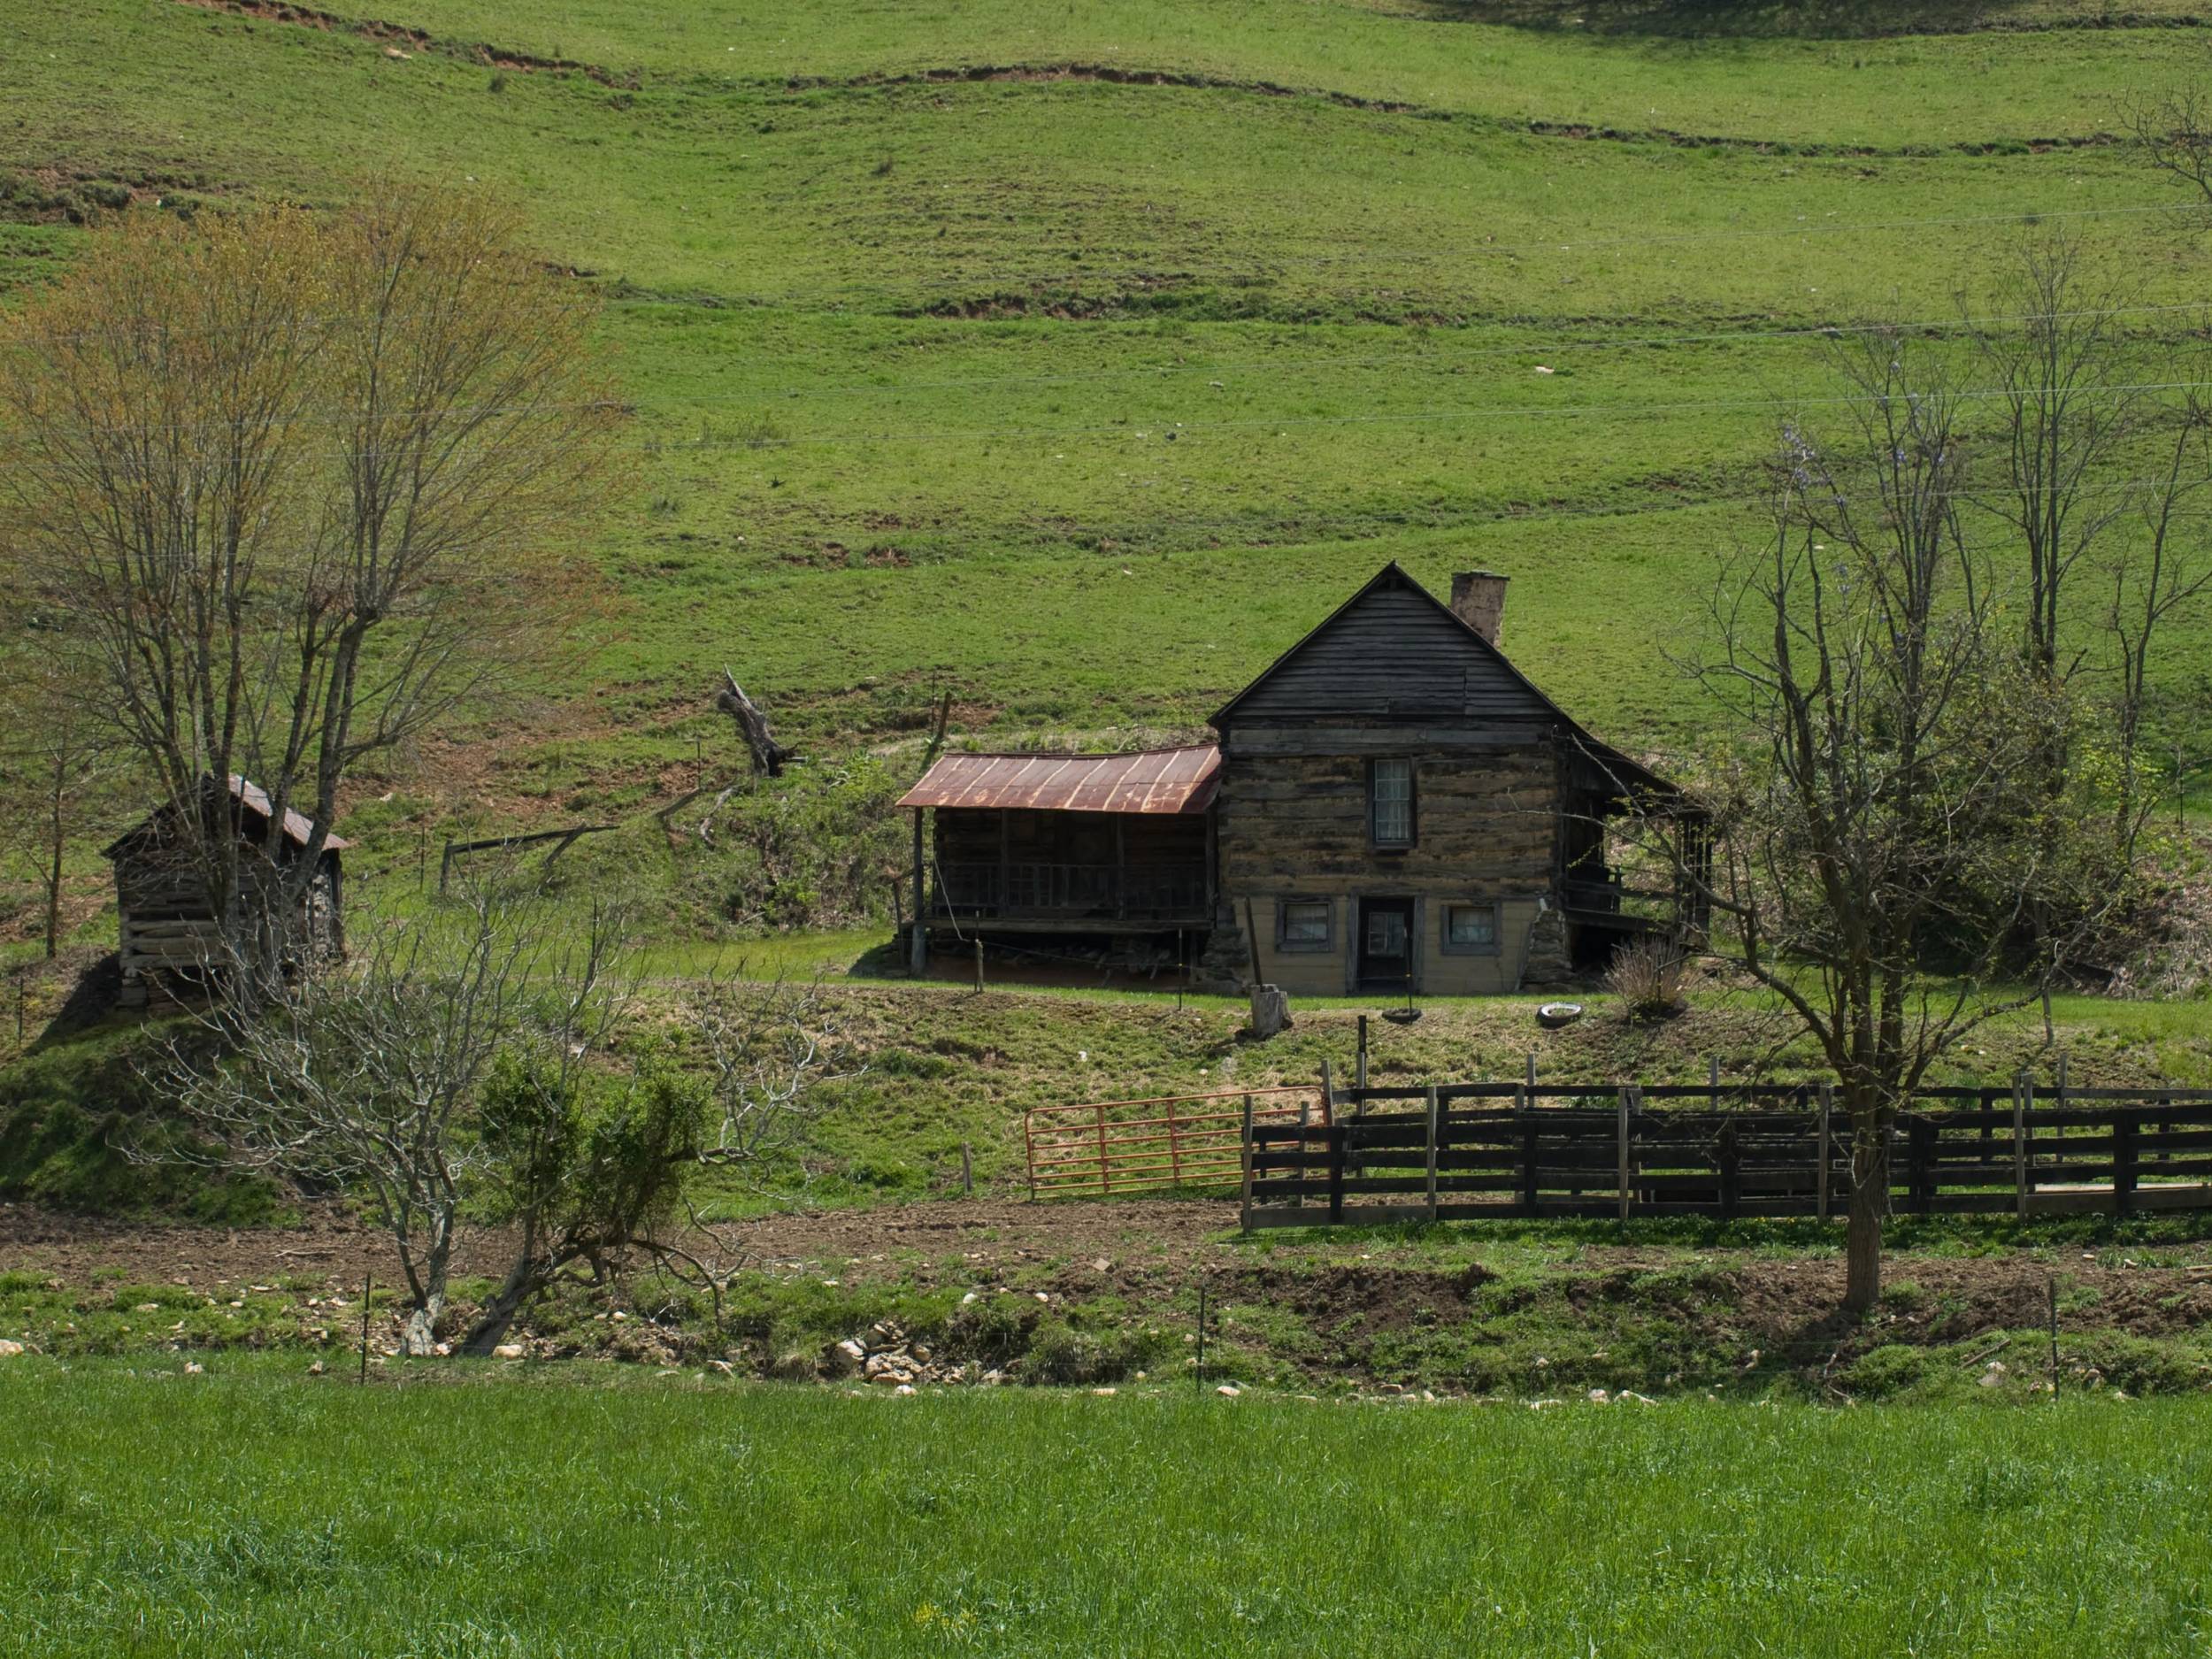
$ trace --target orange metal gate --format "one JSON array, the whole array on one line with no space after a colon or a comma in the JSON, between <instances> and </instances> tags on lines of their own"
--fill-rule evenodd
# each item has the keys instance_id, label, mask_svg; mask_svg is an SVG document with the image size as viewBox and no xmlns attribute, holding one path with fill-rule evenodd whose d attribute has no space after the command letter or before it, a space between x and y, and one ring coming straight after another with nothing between
<instances>
[{"instance_id":1,"label":"orange metal gate","mask_svg":"<svg viewBox=\"0 0 2212 1659\"><path fill-rule=\"evenodd\" d=\"M1327 1110L1320 1087L1310 1085L1032 1109L1024 1116L1030 1196L1107 1195L1180 1189L1233 1189L1241 1185L1248 1124L1291 1127L1327 1122Z\"/></svg>"}]
</instances>

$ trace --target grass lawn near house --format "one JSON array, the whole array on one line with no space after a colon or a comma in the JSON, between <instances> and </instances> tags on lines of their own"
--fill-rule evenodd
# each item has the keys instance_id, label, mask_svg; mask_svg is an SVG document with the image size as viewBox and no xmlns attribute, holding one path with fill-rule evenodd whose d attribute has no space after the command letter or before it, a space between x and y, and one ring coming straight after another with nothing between
<instances>
[{"instance_id":1,"label":"grass lawn near house","mask_svg":"<svg viewBox=\"0 0 2212 1659\"><path fill-rule=\"evenodd\" d=\"M11 1640L47 1655L389 1652L678 1655L718 1653L1394 1654L1439 1643L1496 1654L1823 1655L1863 1647L1927 1655L2197 1654L2212 1606L2212 1546L2186 1520L2208 1479L2205 1401L1836 1410L1685 1401L1595 1409L1357 1404L1169 1391L864 1397L671 1375L446 1367L360 1389L283 1362L234 1357L186 1377L175 1364L9 1361L0 1432L0 1585Z\"/></svg>"}]
</instances>

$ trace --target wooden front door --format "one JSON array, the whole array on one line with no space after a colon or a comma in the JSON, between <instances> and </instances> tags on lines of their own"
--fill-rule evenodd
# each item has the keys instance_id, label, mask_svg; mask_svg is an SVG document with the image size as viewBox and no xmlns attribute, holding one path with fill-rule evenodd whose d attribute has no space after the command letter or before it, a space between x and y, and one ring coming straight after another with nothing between
<instances>
[{"instance_id":1,"label":"wooden front door","mask_svg":"<svg viewBox=\"0 0 2212 1659\"><path fill-rule=\"evenodd\" d=\"M1363 898L1359 902L1360 922L1358 970L1360 987L1365 990L1407 994L1411 992L1413 902L1409 898Z\"/></svg>"}]
</instances>

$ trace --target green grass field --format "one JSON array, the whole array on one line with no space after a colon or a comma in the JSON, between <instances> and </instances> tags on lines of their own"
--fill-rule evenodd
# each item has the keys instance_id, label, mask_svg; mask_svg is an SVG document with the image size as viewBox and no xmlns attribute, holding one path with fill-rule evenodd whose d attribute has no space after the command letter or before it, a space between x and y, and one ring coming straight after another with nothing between
<instances>
[{"instance_id":1,"label":"green grass field","mask_svg":"<svg viewBox=\"0 0 2212 1659\"><path fill-rule=\"evenodd\" d=\"M1403 1408L1171 1394L866 1397L668 1379L357 1388L276 1363L217 1360L208 1373L15 1360L0 1421L0 1594L11 1643L44 1655L397 1653L455 1655L887 1653L1391 1655L1433 1647L1509 1655L1817 1655L1857 1649L1931 1655L2200 1654L2212 1609L2212 1553L2189 1517L2208 1479L2203 1401L1926 1410L1703 1405Z\"/></svg>"},{"instance_id":2,"label":"green grass field","mask_svg":"<svg viewBox=\"0 0 2212 1659\"><path fill-rule=\"evenodd\" d=\"M1710 723L1667 658L1694 640L1714 552L1738 536L1778 410L1824 392L1809 331L1881 309L1936 322L1985 304L1990 272L2031 218L2070 227L2103 275L2128 282L2147 365L2183 339L2201 289L2202 229L2115 134L2124 101L2206 61L2205 29L2179 8L2138 6L2123 23L2080 4L1759 9L1218 1L1041 9L1004 1L849 9L402 0L367 13L428 43L155 0L96 0L22 18L0 52L0 158L27 203L103 180L156 196L339 196L366 168L479 182L523 207L537 250L607 293L606 344L637 399L635 488L613 503L602 549L604 622L528 705L473 732L470 764L421 793L425 819L515 820L585 800L631 804L726 745L701 690L727 662L800 739L826 749L902 741L935 689L953 691L963 733L1109 741L1187 731L1387 557L1434 581L1471 563L1512 574L1507 645L1571 709L1632 749L1664 749ZM4 226L0 269L20 285L56 270L85 233L49 221ZM604 67L604 77L489 67L477 45ZM2177 684L2203 658L2200 630L2173 659Z\"/></svg>"}]
</instances>

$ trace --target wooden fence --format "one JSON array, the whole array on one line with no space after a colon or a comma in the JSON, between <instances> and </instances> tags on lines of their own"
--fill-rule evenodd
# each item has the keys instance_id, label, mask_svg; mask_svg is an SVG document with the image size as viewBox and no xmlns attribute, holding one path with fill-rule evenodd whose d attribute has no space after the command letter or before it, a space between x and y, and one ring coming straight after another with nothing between
<instances>
[{"instance_id":1,"label":"wooden fence","mask_svg":"<svg viewBox=\"0 0 2212 1659\"><path fill-rule=\"evenodd\" d=\"M1850 1129L1825 1084L1763 1087L1569 1087L1463 1082L1423 1088L1360 1087L1325 1091L1322 1108L1300 1121L1256 1116L1247 1134L1242 1216L1246 1228L1420 1219L1691 1215L1763 1217L1841 1215L1852 1194ZM2073 1089L2044 1094L2026 1079L2001 1088L1924 1088L1891 1129L1889 1179L1894 1213L2111 1213L2212 1208L2212 1092Z\"/></svg>"},{"instance_id":2,"label":"wooden fence","mask_svg":"<svg viewBox=\"0 0 2212 1659\"><path fill-rule=\"evenodd\" d=\"M1322 1089L1302 1086L1032 1109L1024 1118L1031 1196L1108 1195L1177 1189L1237 1191L1243 1176L1247 1136L1262 1128L1285 1127L1295 1133L1324 1110Z\"/></svg>"}]
</instances>

